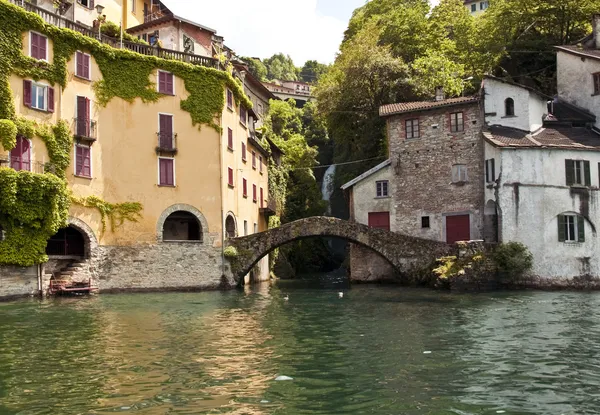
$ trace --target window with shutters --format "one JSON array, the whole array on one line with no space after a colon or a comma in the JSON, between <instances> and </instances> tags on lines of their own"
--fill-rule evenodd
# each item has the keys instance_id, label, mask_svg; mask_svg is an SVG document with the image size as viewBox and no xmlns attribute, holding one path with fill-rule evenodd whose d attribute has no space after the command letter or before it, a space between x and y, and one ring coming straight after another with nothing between
<instances>
[{"instance_id":1,"label":"window with shutters","mask_svg":"<svg viewBox=\"0 0 600 415\"><path fill-rule=\"evenodd\" d=\"M240 105L240 122L245 128L247 124L247 109L242 105Z\"/></svg>"},{"instance_id":2,"label":"window with shutters","mask_svg":"<svg viewBox=\"0 0 600 415\"><path fill-rule=\"evenodd\" d=\"M558 228L558 236L559 242L581 243L585 242L585 220L583 216L574 214L563 214L557 216Z\"/></svg>"},{"instance_id":3,"label":"window with shutters","mask_svg":"<svg viewBox=\"0 0 600 415\"><path fill-rule=\"evenodd\" d=\"M260 194L259 192L260 198L260 208L264 208L264 191L262 187L260 189Z\"/></svg>"},{"instance_id":4,"label":"window with shutters","mask_svg":"<svg viewBox=\"0 0 600 415\"><path fill-rule=\"evenodd\" d=\"M419 119L410 119L405 121L405 125L406 137L408 139L420 138L419 124Z\"/></svg>"},{"instance_id":5,"label":"window with shutters","mask_svg":"<svg viewBox=\"0 0 600 415\"><path fill-rule=\"evenodd\" d=\"M159 113L159 130L158 135L159 141L158 146L160 150L167 151L171 151L175 149L174 119L172 114Z\"/></svg>"},{"instance_id":6,"label":"window with shutters","mask_svg":"<svg viewBox=\"0 0 600 415\"><path fill-rule=\"evenodd\" d=\"M35 59L47 61L48 59L47 46L48 48L48 41L47 37L35 32L30 32L30 56Z\"/></svg>"},{"instance_id":7,"label":"window with shutters","mask_svg":"<svg viewBox=\"0 0 600 415\"><path fill-rule=\"evenodd\" d=\"M247 198L248 194L247 193L247 181L244 177L243 179L243 197L246 198Z\"/></svg>"},{"instance_id":8,"label":"window with shutters","mask_svg":"<svg viewBox=\"0 0 600 415\"><path fill-rule=\"evenodd\" d=\"M457 164L452 166L452 182L455 183L464 183L468 181L467 166L461 164Z\"/></svg>"},{"instance_id":9,"label":"window with shutters","mask_svg":"<svg viewBox=\"0 0 600 415\"><path fill-rule=\"evenodd\" d=\"M256 152L254 151L252 151L252 167L255 171L256 169Z\"/></svg>"},{"instance_id":10,"label":"window with shutters","mask_svg":"<svg viewBox=\"0 0 600 415\"><path fill-rule=\"evenodd\" d=\"M262 156L259 156L259 170L260 174L263 174L263 160Z\"/></svg>"},{"instance_id":11,"label":"window with shutters","mask_svg":"<svg viewBox=\"0 0 600 415\"><path fill-rule=\"evenodd\" d=\"M567 159L565 162L566 182L567 186L591 186L591 181L590 162L586 160L574 160Z\"/></svg>"},{"instance_id":12,"label":"window with shutters","mask_svg":"<svg viewBox=\"0 0 600 415\"><path fill-rule=\"evenodd\" d=\"M247 150L246 145L243 141L241 144L242 161L245 163L247 160Z\"/></svg>"},{"instance_id":13,"label":"window with shutters","mask_svg":"<svg viewBox=\"0 0 600 415\"><path fill-rule=\"evenodd\" d=\"M175 160L172 158L158 157L159 167L159 186L169 186L174 187L176 182L175 181Z\"/></svg>"},{"instance_id":14,"label":"window with shutters","mask_svg":"<svg viewBox=\"0 0 600 415\"><path fill-rule=\"evenodd\" d=\"M376 197L381 198L390 196L389 195L389 181L385 180L386 181L377 181L376 184Z\"/></svg>"},{"instance_id":15,"label":"window with shutters","mask_svg":"<svg viewBox=\"0 0 600 415\"><path fill-rule=\"evenodd\" d=\"M75 145L75 176L83 177L87 178L91 178L91 149L89 146L79 145Z\"/></svg>"},{"instance_id":16,"label":"window with shutters","mask_svg":"<svg viewBox=\"0 0 600 415\"><path fill-rule=\"evenodd\" d=\"M90 116L91 106L91 101L87 97L77 96L76 101L76 136L81 137L91 137L91 120Z\"/></svg>"},{"instance_id":17,"label":"window with shutters","mask_svg":"<svg viewBox=\"0 0 600 415\"><path fill-rule=\"evenodd\" d=\"M593 95L600 95L600 72L592 74L593 80Z\"/></svg>"},{"instance_id":18,"label":"window with shutters","mask_svg":"<svg viewBox=\"0 0 600 415\"><path fill-rule=\"evenodd\" d=\"M94 0L77 0L78 3L87 8L92 9L94 8ZM135 4L135 1L134 2Z\"/></svg>"},{"instance_id":19,"label":"window with shutters","mask_svg":"<svg viewBox=\"0 0 600 415\"><path fill-rule=\"evenodd\" d=\"M54 88L45 85L27 80L23 80L23 93L24 105L27 107L50 112L54 112Z\"/></svg>"},{"instance_id":20,"label":"window with shutters","mask_svg":"<svg viewBox=\"0 0 600 415\"><path fill-rule=\"evenodd\" d=\"M229 150L233 151L233 131L231 128L227 128L228 132L227 146Z\"/></svg>"},{"instance_id":21,"label":"window with shutters","mask_svg":"<svg viewBox=\"0 0 600 415\"><path fill-rule=\"evenodd\" d=\"M90 80L91 78L90 59L90 55L79 51L76 51L76 71L75 75L80 78L87 79L85 80Z\"/></svg>"},{"instance_id":22,"label":"window with shutters","mask_svg":"<svg viewBox=\"0 0 600 415\"><path fill-rule=\"evenodd\" d=\"M455 133L456 132L463 132L464 130L464 116L463 112L458 112L454 113L450 113L450 128L451 132Z\"/></svg>"},{"instance_id":23,"label":"window with shutters","mask_svg":"<svg viewBox=\"0 0 600 415\"><path fill-rule=\"evenodd\" d=\"M158 73L158 92L163 94L170 95L174 95L174 77L172 73L159 70Z\"/></svg>"},{"instance_id":24,"label":"window with shutters","mask_svg":"<svg viewBox=\"0 0 600 415\"><path fill-rule=\"evenodd\" d=\"M475 3L471 5L471 12L474 13L477 11L477 4Z\"/></svg>"},{"instance_id":25,"label":"window with shutters","mask_svg":"<svg viewBox=\"0 0 600 415\"><path fill-rule=\"evenodd\" d=\"M495 159L489 159L485 161L485 163L486 183L491 183L495 182L496 178L495 171Z\"/></svg>"},{"instance_id":26,"label":"window with shutters","mask_svg":"<svg viewBox=\"0 0 600 415\"><path fill-rule=\"evenodd\" d=\"M233 188L234 186L234 172L232 168L228 168L228 186Z\"/></svg>"},{"instance_id":27,"label":"window with shutters","mask_svg":"<svg viewBox=\"0 0 600 415\"><path fill-rule=\"evenodd\" d=\"M233 94L231 90L227 89L227 107L229 110L233 110Z\"/></svg>"},{"instance_id":28,"label":"window with shutters","mask_svg":"<svg viewBox=\"0 0 600 415\"><path fill-rule=\"evenodd\" d=\"M20 171L22 170L27 171L31 171L31 142L26 138L21 136L17 136L16 142L16 146L11 150L9 155L10 159L10 166L15 170Z\"/></svg>"},{"instance_id":29,"label":"window with shutters","mask_svg":"<svg viewBox=\"0 0 600 415\"><path fill-rule=\"evenodd\" d=\"M253 202L256 203L257 201L257 188L256 184L253 184Z\"/></svg>"}]
</instances>

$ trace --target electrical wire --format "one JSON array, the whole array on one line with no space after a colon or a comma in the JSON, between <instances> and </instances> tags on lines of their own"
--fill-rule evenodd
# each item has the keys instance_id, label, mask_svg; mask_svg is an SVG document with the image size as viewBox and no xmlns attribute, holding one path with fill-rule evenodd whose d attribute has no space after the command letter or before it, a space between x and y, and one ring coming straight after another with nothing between
<instances>
[{"instance_id":1,"label":"electrical wire","mask_svg":"<svg viewBox=\"0 0 600 415\"><path fill-rule=\"evenodd\" d=\"M348 162L338 163L327 165L311 167L301 167L299 168L291 169L291 171L302 170L311 170L315 169L328 168L334 166L340 166L345 165L356 164L368 161L384 159L386 159L386 157L380 156L380 157L358 160Z\"/></svg>"}]
</instances>

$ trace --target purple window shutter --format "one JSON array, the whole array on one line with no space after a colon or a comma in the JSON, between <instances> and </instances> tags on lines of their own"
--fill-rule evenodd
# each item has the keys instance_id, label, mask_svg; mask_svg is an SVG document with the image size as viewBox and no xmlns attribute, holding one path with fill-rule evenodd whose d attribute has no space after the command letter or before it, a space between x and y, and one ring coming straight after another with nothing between
<instances>
[{"instance_id":1,"label":"purple window shutter","mask_svg":"<svg viewBox=\"0 0 600 415\"><path fill-rule=\"evenodd\" d=\"M166 179L165 163L165 159L159 159L159 184L161 185L165 185Z\"/></svg>"},{"instance_id":2,"label":"purple window shutter","mask_svg":"<svg viewBox=\"0 0 600 415\"><path fill-rule=\"evenodd\" d=\"M228 128L228 148L233 149L233 130L230 128Z\"/></svg>"},{"instance_id":3,"label":"purple window shutter","mask_svg":"<svg viewBox=\"0 0 600 415\"><path fill-rule=\"evenodd\" d=\"M257 200L257 188L256 184L253 184L253 201L256 202Z\"/></svg>"},{"instance_id":4,"label":"purple window shutter","mask_svg":"<svg viewBox=\"0 0 600 415\"><path fill-rule=\"evenodd\" d=\"M77 126L76 130L78 136L87 136L86 119L86 97L77 96Z\"/></svg>"},{"instance_id":5,"label":"purple window shutter","mask_svg":"<svg viewBox=\"0 0 600 415\"><path fill-rule=\"evenodd\" d=\"M82 147L81 146L83 159L82 162L83 162L82 175L86 177L91 177L91 171L90 152L90 148Z\"/></svg>"},{"instance_id":6,"label":"purple window shutter","mask_svg":"<svg viewBox=\"0 0 600 415\"><path fill-rule=\"evenodd\" d=\"M229 186L233 186L234 184L233 170L232 168L228 168L228 182Z\"/></svg>"},{"instance_id":7,"label":"purple window shutter","mask_svg":"<svg viewBox=\"0 0 600 415\"><path fill-rule=\"evenodd\" d=\"M173 120L171 115L160 114L159 120L160 120L159 130L160 138L160 147L166 149L171 149L173 145Z\"/></svg>"},{"instance_id":8,"label":"purple window shutter","mask_svg":"<svg viewBox=\"0 0 600 415\"><path fill-rule=\"evenodd\" d=\"M47 59L47 38L42 36L38 36L38 49L39 59Z\"/></svg>"},{"instance_id":9,"label":"purple window shutter","mask_svg":"<svg viewBox=\"0 0 600 415\"><path fill-rule=\"evenodd\" d=\"M85 108L84 106L85 112L85 127L86 135L87 137L91 137L90 131L91 127L91 102L89 98L85 98Z\"/></svg>"},{"instance_id":10,"label":"purple window shutter","mask_svg":"<svg viewBox=\"0 0 600 415\"><path fill-rule=\"evenodd\" d=\"M167 73L169 74L164 74L165 76L165 83L166 93L172 95L174 94L174 77L172 73Z\"/></svg>"},{"instance_id":11,"label":"purple window shutter","mask_svg":"<svg viewBox=\"0 0 600 415\"><path fill-rule=\"evenodd\" d=\"M76 54L76 75L80 77L85 77L84 74L84 56L81 52L77 51Z\"/></svg>"},{"instance_id":12,"label":"purple window shutter","mask_svg":"<svg viewBox=\"0 0 600 415\"><path fill-rule=\"evenodd\" d=\"M90 9L94 9L95 5L94 4L94 0L89 0L89 7Z\"/></svg>"},{"instance_id":13,"label":"purple window shutter","mask_svg":"<svg viewBox=\"0 0 600 415\"><path fill-rule=\"evenodd\" d=\"M39 53L39 48L38 43L39 35L35 33L31 33L30 39L31 45L30 50L31 48L31 57L37 59L39 59L40 54Z\"/></svg>"},{"instance_id":14,"label":"purple window shutter","mask_svg":"<svg viewBox=\"0 0 600 415\"><path fill-rule=\"evenodd\" d=\"M244 177L243 182L243 196L246 197L247 197L247 181Z\"/></svg>"},{"instance_id":15,"label":"purple window shutter","mask_svg":"<svg viewBox=\"0 0 600 415\"><path fill-rule=\"evenodd\" d=\"M76 146L76 159L75 174L79 176L82 175L83 171L83 148L79 146Z\"/></svg>"},{"instance_id":16,"label":"purple window shutter","mask_svg":"<svg viewBox=\"0 0 600 415\"><path fill-rule=\"evenodd\" d=\"M173 160L169 159L167 164L168 180L168 184L172 186L174 185L174 167Z\"/></svg>"},{"instance_id":17,"label":"purple window shutter","mask_svg":"<svg viewBox=\"0 0 600 415\"><path fill-rule=\"evenodd\" d=\"M262 187L260 189L260 207L263 208L264 206L264 191Z\"/></svg>"},{"instance_id":18,"label":"purple window shutter","mask_svg":"<svg viewBox=\"0 0 600 415\"><path fill-rule=\"evenodd\" d=\"M54 88L50 87L48 87L48 104L47 109L48 107L48 112L54 112L55 107L54 100Z\"/></svg>"},{"instance_id":19,"label":"purple window shutter","mask_svg":"<svg viewBox=\"0 0 600 415\"><path fill-rule=\"evenodd\" d=\"M21 161L22 167L21 165L22 170L29 171L31 171L31 163L30 144L29 140L25 139L26 138L21 138Z\"/></svg>"},{"instance_id":20,"label":"purple window shutter","mask_svg":"<svg viewBox=\"0 0 600 415\"><path fill-rule=\"evenodd\" d=\"M172 186L174 185L174 181L173 160L171 159L160 159L160 185Z\"/></svg>"},{"instance_id":21,"label":"purple window shutter","mask_svg":"<svg viewBox=\"0 0 600 415\"><path fill-rule=\"evenodd\" d=\"M167 86L166 85L166 73L159 71L159 92L165 94Z\"/></svg>"},{"instance_id":22,"label":"purple window shutter","mask_svg":"<svg viewBox=\"0 0 600 415\"><path fill-rule=\"evenodd\" d=\"M83 55L83 71L84 76L86 79L90 79L91 78L90 61L90 56L88 55Z\"/></svg>"},{"instance_id":23,"label":"purple window shutter","mask_svg":"<svg viewBox=\"0 0 600 415\"><path fill-rule=\"evenodd\" d=\"M31 108L32 104L32 81L28 80L24 80L23 83L23 96L24 106Z\"/></svg>"}]
</instances>

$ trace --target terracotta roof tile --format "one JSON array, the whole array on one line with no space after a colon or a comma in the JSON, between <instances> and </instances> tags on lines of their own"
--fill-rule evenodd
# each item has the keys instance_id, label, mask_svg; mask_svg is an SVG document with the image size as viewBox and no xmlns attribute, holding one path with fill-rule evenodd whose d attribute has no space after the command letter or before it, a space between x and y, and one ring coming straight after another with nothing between
<instances>
[{"instance_id":1,"label":"terracotta roof tile","mask_svg":"<svg viewBox=\"0 0 600 415\"><path fill-rule=\"evenodd\" d=\"M479 101L479 97L475 96L470 96L468 97L464 97L452 98L439 101L423 101L411 102L397 103L381 106L379 112L382 117L405 113L439 108L462 104L475 103Z\"/></svg>"},{"instance_id":2,"label":"terracotta roof tile","mask_svg":"<svg viewBox=\"0 0 600 415\"><path fill-rule=\"evenodd\" d=\"M494 126L484 133L485 137L492 143L500 147L523 148L549 148L580 149L600 151L600 135L586 128L543 128L533 134L504 127L500 127Z\"/></svg>"}]
</instances>

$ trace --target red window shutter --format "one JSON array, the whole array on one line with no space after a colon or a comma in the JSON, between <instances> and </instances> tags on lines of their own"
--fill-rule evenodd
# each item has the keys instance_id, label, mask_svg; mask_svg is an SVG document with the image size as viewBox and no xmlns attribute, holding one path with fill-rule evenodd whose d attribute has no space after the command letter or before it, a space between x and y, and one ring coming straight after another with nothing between
<instances>
[{"instance_id":1,"label":"red window shutter","mask_svg":"<svg viewBox=\"0 0 600 415\"><path fill-rule=\"evenodd\" d=\"M233 169L232 168L228 168L228 185L233 187L234 185Z\"/></svg>"},{"instance_id":2,"label":"red window shutter","mask_svg":"<svg viewBox=\"0 0 600 415\"><path fill-rule=\"evenodd\" d=\"M255 170L256 168L256 154L253 150L252 155L252 166Z\"/></svg>"},{"instance_id":3,"label":"red window shutter","mask_svg":"<svg viewBox=\"0 0 600 415\"><path fill-rule=\"evenodd\" d=\"M47 38L43 36L39 35L38 36L38 55L39 55L38 59L47 59Z\"/></svg>"},{"instance_id":4,"label":"red window shutter","mask_svg":"<svg viewBox=\"0 0 600 415\"><path fill-rule=\"evenodd\" d=\"M76 130L78 136L88 137L88 130L87 126L90 122L87 122L87 107L88 101L86 97L77 96L77 126Z\"/></svg>"},{"instance_id":5,"label":"red window shutter","mask_svg":"<svg viewBox=\"0 0 600 415\"><path fill-rule=\"evenodd\" d=\"M246 197L247 197L247 181L244 177L243 182L243 196Z\"/></svg>"},{"instance_id":6,"label":"red window shutter","mask_svg":"<svg viewBox=\"0 0 600 415\"><path fill-rule=\"evenodd\" d=\"M166 87L165 73L160 71L158 71L158 88L160 93L165 93Z\"/></svg>"},{"instance_id":7,"label":"red window shutter","mask_svg":"<svg viewBox=\"0 0 600 415\"><path fill-rule=\"evenodd\" d=\"M172 95L174 94L174 77L172 73L166 73L165 76L165 83L166 93Z\"/></svg>"},{"instance_id":8,"label":"red window shutter","mask_svg":"<svg viewBox=\"0 0 600 415\"><path fill-rule=\"evenodd\" d=\"M55 107L54 100L54 88L50 87L48 87L48 112L54 112Z\"/></svg>"},{"instance_id":9,"label":"red window shutter","mask_svg":"<svg viewBox=\"0 0 600 415\"><path fill-rule=\"evenodd\" d=\"M233 130L230 128L228 128L228 147L229 149L233 149Z\"/></svg>"},{"instance_id":10,"label":"red window shutter","mask_svg":"<svg viewBox=\"0 0 600 415\"><path fill-rule=\"evenodd\" d=\"M75 174L80 176L83 175L83 148L79 146L76 146L76 167L75 165L76 170Z\"/></svg>"},{"instance_id":11,"label":"red window shutter","mask_svg":"<svg viewBox=\"0 0 600 415\"><path fill-rule=\"evenodd\" d=\"M256 184L253 184L253 201L256 202L257 200L257 188Z\"/></svg>"},{"instance_id":12,"label":"red window shutter","mask_svg":"<svg viewBox=\"0 0 600 415\"><path fill-rule=\"evenodd\" d=\"M160 146L162 148L169 149L173 147L173 118L171 115L161 114L159 116L159 124Z\"/></svg>"},{"instance_id":13,"label":"red window shutter","mask_svg":"<svg viewBox=\"0 0 600 415\"><path fill-rule=\"evenodd\" d=\"M76 54L76 75L80 77L85 77L84 74L85 73L84 68L84 56L81 52L77 51Z\"/></svg>"},{"instance_id":14,"label":"red window shutter","mask_svg":"<svg viewBox=\"0 0 600 415\"><path fill-rule=\"evenodd\" d=\"M167 186L174 186L174 165L172 159L159 159L160 169L160 185Z\"/></svg>"},{"instance_id":15,"label":"red window shutter","mask_svg":"<svg viewBox=\"0 0 600 415\"><path fill-rule=\"evenodd\" d=\"M260 207L263 208L264 206L264 192L262 186L260 189Z\"/></svg>"},{"instance_id":16,"label":"red window shutter","mask_svg":"<svg viewBox=\"0 0 600 415\"><path fill-rule=\"evenodd\" d=\"M31 57L37 59L39 59L39 55L40 57L38 42L39 44L39 35L35 33L31 33L30 39L31 45L30 50L31 48Z\"/></svg>"},{"instance_id":17,"label":"red window shutter","mask_svg":"<svg viewBox=\"0 0 600 415\"><path fill-rule=\"evenodd\" d=\"M233 106L233 96L232 91L228 89L227 92L227 104L228 108L232 108Z\"/></svg>"},{"instance_id":18,"label":"red window shutter","mask_svg":"<svg viewBox=\"0 0 600 415\"><path fill-rule=\"evenodd\" d=\"M390 231L390 216L389 212L368 212L368 223L369 227L387 230Z\"/></svg>"},{"instance_id":19,"label":"red window shutter","mask_svg":"<svg viewBox=\"0 0 600 415\"><path fill-rule=\"evenodd\" d=\"M246 144L242 142L241 146L242 150L242 160L245 161L246 161Z\"/></svg>"},{"instance_id":20,"label":"red window shutter","mask_svg":"<svg viewBox=\"0 0 600 415\"><path fill-rule=\"evenodd\" d=\"M31 108L32 104L32 90L31 92L32 86L32 81L28 80L24 80L23 83L23 96L24 106Z\"/></svg>"},{"instance_id":21,"label":"red window shutter","mask_svg":"<svg viewBox=\"0 0 600 415\"><path fill-rule=\"evenodd\" d=\"M31 171L30 154L30 142L25 138L21 136L18 136L16 146L10 152L10 164L12 168L18 171L23 170Z\"/></svg>"},{"instance_id":22,"label":"red window shutter","mask_svg":"<svg viewBox=\"0 0 600 415\"><path fill-rule=\"evenodd\" d=\"M91 77L90 62L90 56L88 55L82 54L83 58L83 77L87 79L90 79Z\"/></svg>"},{"instance_id":23,"label":"red window shutter","mask_svg":"<svg viewBox=\"0 0 600 415\"><path fill-rule=\"evenodd\" d=\"M81 147L82 161L82 175L86 177L91 177L91 167L90 152L90 148L85 147Z\"/></svg>"},{"instance_id":24,"label":"red window shutter","mask_svg":"<svg viewBox=\"0 0 600 415\"><path fill-rule=\"evenodd\" d=\"M263 168L263 161L262 156L259 156L259 170L262 174Z\"/></svg>"}]
</instances>

